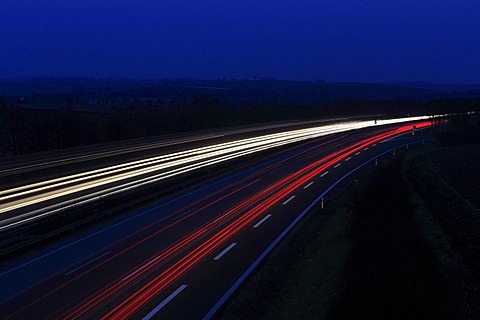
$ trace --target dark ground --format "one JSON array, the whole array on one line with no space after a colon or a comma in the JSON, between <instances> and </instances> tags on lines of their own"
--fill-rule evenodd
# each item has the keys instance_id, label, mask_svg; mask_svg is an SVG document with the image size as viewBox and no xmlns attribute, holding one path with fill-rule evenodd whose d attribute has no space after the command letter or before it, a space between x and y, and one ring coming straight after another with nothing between
<instances>
[{"instance_id":1,"label":"dark ground","mask_svg":"<svg viewBox=\"0 0 480 320\"><path fill-rule=\"evenodd\" d=\"M478 211L480 171L480 151L477 146L450 147L426 146L408 151L396 159L383 162L381 166L363 175L346 193L327 205L327 210L314 212L291 234L227 304L218 317L224 319L478 319L480 315L479 240L480 228Z\"/></svg>"}]
</instances>

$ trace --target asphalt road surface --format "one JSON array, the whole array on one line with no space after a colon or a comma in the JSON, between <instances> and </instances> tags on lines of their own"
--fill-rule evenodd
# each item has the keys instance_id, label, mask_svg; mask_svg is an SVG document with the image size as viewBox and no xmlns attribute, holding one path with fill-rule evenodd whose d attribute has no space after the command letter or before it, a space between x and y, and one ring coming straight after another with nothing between
<instances>
[{"instance_id":1,"label":"asphalt road surface","mask_svg":"<svg viewBox=\"0 0 480 320\"><path fill-rule=\"evenodd\" d=\"M50 158L35 164L25 164L5 169L0 173L14 178L15 185L0 187L0 232L34 222L74 206L93 202L106 197L132 190L206 167L254 153L331 134L380 125L367 120L361 121L357 120L337 123L309 126L305 128L284 130L273 133L250 136L256 130L247 131L249 135L240 137L232 134L235 130L213 134L184 137L172 140L168 143L158 143L165 150L171 150L165 146L175 145L176 149L163 154L115 163L109 162L93 169L85 169L75 172L61 171L58 175L47 178L43 170L54 164L57 170L62 160ZM40 176L34 181L24 181L25 173L31 180L35 172ZM116 155L121 155L133 147L117 150ZM96 152L97 159L112 151ZM384 120L382 123L394 123L405 119ZM88 156L72 156L71 161L76 161ZM139 145L137 149L149 149L151 145ZM229 139L216 140L212 137L223 137L229 135Z\"/></svg>"},{"instance_id":2,"label":"asphalt road surface","mask_svg":"<svg viewBox=\"0 0 480 320\"><path fill-rule=\"evenodd\" d=\"M155 204L76 235L54 245L2 266L0 270L0 316L5 319L60 318L70 319L125 318L193 319L210 318L241 282L295 224L336 185L352 178L357 170L374 164L376 158L393 154L395 149L404 148L429 139L426 135L412 135L412 125L399 125L373 128L359 133L337 133L311 139L304 143L241 167L231 172L173 195ZM428 126L429 122L417 123L417 127Z\"/></svg>"}]
</instances>

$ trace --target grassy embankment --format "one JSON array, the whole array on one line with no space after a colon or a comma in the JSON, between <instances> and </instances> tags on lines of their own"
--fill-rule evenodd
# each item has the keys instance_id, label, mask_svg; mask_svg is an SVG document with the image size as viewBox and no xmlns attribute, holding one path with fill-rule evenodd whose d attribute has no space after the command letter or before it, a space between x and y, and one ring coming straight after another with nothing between
<instances>
[{"instance_id":1,"label":"grassy embankment","mask_svg":"<svg viewBox=\"0 0 480 320\"><path fill-rule=\"evenodd\" d=\"M480 297L480 185L480 146L471 146L443 148L431 145L416 148L362 175L350 189L328 205L324 212L318 209L308 216L247 282L221 312L220 319L350 319L476 318L480 317L479 305Z\"/></svg>"}]
</instances>

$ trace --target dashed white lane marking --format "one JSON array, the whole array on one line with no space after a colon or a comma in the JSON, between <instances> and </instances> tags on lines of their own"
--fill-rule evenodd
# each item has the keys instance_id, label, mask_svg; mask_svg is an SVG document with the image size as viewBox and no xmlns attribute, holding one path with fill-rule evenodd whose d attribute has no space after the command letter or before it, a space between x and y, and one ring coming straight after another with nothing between
<instances>
[{"instance_id":1,"label":"dashed white lane marking","mask_svg":"<svg viewBox=\"0 0 480 320\"><path fill-rule=\"evenodd\" d=\"M237 243L233 243L231 244L216 256L215 256L214 260L217 261L220 259L229 251L234 247L238 244Z\"/></svg>"},{"instance_id":2,"label":"dashed white lane marking","mask_svg":"<svg viewBox=\"0 0 480 320\"><path fill-rule=\"evenodd\" d=\"M364 151L368 150L369 148L370 147L366 147L365 149L364 147Z\"/></svg>"},{"instance_id":3,"label":"dashed white lane marking","mask_svg":"<svg viewBox=\"0 0 480 320\"><path fill-rule=\"evenodd\" d=\"M361 152L357 152L356 154L355 152L355 156L359 155Z\"/></svg>"},{"instance_id":4,"label":"dashed white lane marking","mask_svg":"<svg viewBox=\"0 0 480 320\"><path fill-rule=\"evenodd\" d=\"M303 189L307 189L308 188L313 184L315 183L313 181L309 183L303 187Z\"/></svg>"},{"instance_id":5,"label":"dashed white lane marking","mask_svg":"<svg viewBox=\"0 0 480 320\"><path fill-rule=\"evenodd\" d=\"M374 147L377 145L377 144L376 143L371 146Z\"/></svg>"},{"instance_id":6,"label":"dashed white lane marking","mask_svg":"<svg viewBox=\"0 0 480 320\"><path fill-rule=\"evenodd\" d=\"M282 203L284 205L286 205L287 204L297 196L294 195L292 196Z\"/></svg>"},{"instance_id":7,"label":"dashed white lane marking","mask_svg":"<svg viewBox=\"0 0 480 320\"><path fill-rule=\"evenodd\" d=\"M328 171L324 172L324 173L319 176L322 177L326 176L329 172L330 171Z\"/></svg>"},{"instance_id":8,"label":"dashed white lane marking","mask_svg":"<svg viewBox=\"0 0 480 320\"><path fill-rule=\"evenodd\" d=\"M341 163L338 163L338 164L333 167L335 168L339 168L337 167L341 166Z\"/></svg>"},{"instance_id":9,"label":"dashed white lane marking","mask_svg":"<svg viewBox=\"0 0 480 320\"><path fill-rule=\"evenodd\" d=\"M67 276L89 265L93 263L102 258L111 253L111 251L109 251L91 260L76 268L65 274L65 276Z\"/></svg>"},{"instance_id":10,"label":"dashed white lane marking","mask_svg":"<svg viewBox=\"0 0 480 320\"><path fill-rule=\"evenodd\" d=\"M337 180L332 184L300 213L300 215L292 222L283 231L256 259L236 281L205 315L203 319L211 319L224 304L247 278L268 255L285 237L310 210L327 194L340 183L363 167L370 163L373 159L369 159L356 167ZM380 157L393 151L393 149L391 149L378 155Z\"/></svg>"},{"instance_id":11,"label":"dashed white lane marking","mask_svg":"<svg viewBox=\"0 0 480 320\"><path fill-rule=\"evenodd\" d=\"M273 215L269 214L262 219L256 224L252 227L254 228L257 228Z\"/></svg>"},{"instance_id":12,"label":"dashed white lane marking","mask_svg":"<svg viewBox=\"0 0 480 320\"><path fill-rule=\"evenodd\" d=\"M352 157L347 157L349 158L345 159L345 161L349 161L351 158Z\"/></svg>"},{"instance_id":13,"label":"dashed white lane marking","mask_svg":"<svg viewBox=\"0 0 480 320\"><path fill-rule=\"evenodd\" d=\"M164 300L146 315L142 320L149 320L152 318L164 307L179 294L188 286L184 284L185 285L182 285L178 288Z\"/></svg>"},{"instance_id":14,"label":"dashed white lane marking","mask_svg":"<svg viewBox=\"0 0 480 320\"><path fill-rule=\"evenodd\" d=\"M176 220L192 212L198 208L193 208L179 215L172 219L175 220Z\"/></svg>"}]
</instances>

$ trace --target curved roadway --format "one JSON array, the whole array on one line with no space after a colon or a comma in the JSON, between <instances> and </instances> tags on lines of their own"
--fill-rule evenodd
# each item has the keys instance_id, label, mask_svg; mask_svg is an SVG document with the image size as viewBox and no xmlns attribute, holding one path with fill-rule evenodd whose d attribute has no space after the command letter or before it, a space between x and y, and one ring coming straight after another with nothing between
<instances>
[{"instance_id":1,"label":"curved roadway","mask_svg":"<svg viewBox=\"0 0 480 320\"><path fill-rule=\"evenodd\" d=\"M295 224L334 186L343 179L348 179L351 173L382 155L391 154L392 150L423 141L429 137L411 134L413 124L405 125L398 124L390 127L376 127L366 131L351 133L341 132L313 139L166 198L158 203L65 240L55 245L4 266L0 269L0 315L6 319L47 318L82 319L125 319L129 318L190 319L210 318L241 282ZM430 122L417 122L417 127L428 127Z\"/></svg>"}]
</instances>

